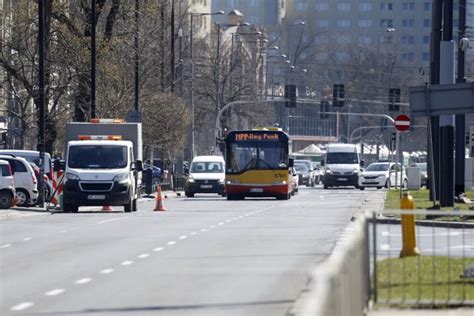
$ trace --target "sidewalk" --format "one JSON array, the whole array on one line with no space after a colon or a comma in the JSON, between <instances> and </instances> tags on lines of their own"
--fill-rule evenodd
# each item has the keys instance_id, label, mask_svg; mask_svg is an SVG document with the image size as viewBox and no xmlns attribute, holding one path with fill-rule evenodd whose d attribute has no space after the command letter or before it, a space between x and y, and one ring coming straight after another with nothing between
<instances>
[{"instance_id":1,"label":"sidewalk","mask_svg":"<svg viewBox=\"0 0 474 316\"><path fill-rule=\"evenodd\" d=\"M474 308L459 308L457 309L425 309L421 310L415 309L384 309L369 311L367 315L370 316L436 316L440 315L447 316L474 316Z\"/></svg>"}]
</instances>

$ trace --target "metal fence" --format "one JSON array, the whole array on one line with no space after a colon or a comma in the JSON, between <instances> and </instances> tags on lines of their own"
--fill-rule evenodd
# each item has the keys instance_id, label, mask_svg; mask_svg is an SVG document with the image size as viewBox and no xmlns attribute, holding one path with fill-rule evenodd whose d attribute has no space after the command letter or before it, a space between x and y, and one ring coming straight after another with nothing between
<instances>
[{"instance_id":1,"label":"metal fence","mask_svg":"<svg viewBox=\"0 0 474 316\"><path fill-rule=\"evenodd\" d=\"M385 210L380 213L366 213L355 220L347 229L342 240L337 244L330 257L314 271L311 283L294 308L293 314L302 315L364 315L368 309L369 303L394 305L408 307L429 307L474 306L474 221L474 211L465 211L456 213L444 211ZM402 230L399 218L402 215L413 215L417 218L415 230L416 244L421 255L399 258L402 247ZM456 222L448 222L448 217L455 217Z\"/></svg>"}]
</instances>

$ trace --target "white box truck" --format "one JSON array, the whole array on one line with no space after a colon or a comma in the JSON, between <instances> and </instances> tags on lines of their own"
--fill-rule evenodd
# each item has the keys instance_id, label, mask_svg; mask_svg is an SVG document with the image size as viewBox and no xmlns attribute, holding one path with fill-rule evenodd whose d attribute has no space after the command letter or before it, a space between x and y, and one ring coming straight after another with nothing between
<instances>
[{"instance_id":1,"label":"white box truck","mask_svg":"<svg viewBox=\"0 0 474 316\"><path fill-rule=\"evenodd\" d=\"M125 212L137 211L137 202L141 185L142 157L142 128L141 123L124 123L118 120L97 120L90 123L75 122L67 123L65 135L66 145L65 170L65 178L63 186L63 211L68 212L78 212L79 206L123 206Z\"/></svg>"}]
</instances>

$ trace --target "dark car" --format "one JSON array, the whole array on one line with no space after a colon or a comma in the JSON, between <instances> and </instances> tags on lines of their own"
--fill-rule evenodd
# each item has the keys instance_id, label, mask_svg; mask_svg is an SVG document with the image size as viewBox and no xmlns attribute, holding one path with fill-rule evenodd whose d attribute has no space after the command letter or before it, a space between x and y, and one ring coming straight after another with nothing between
<instances>
[{"instance_id":1,"label":"dark car","mask_svg":"<svg viewBox=\"0 0 474 316\"><path fill-rule=\"evenodd\" d=\"M311 184L311 173L309 169L306 165L307 164L302 164L298 163L297 165L295 162L294 167L299 177L299 181L298 183L299 185L303 185L310 186Z\"/></svg>"}]
</instances>

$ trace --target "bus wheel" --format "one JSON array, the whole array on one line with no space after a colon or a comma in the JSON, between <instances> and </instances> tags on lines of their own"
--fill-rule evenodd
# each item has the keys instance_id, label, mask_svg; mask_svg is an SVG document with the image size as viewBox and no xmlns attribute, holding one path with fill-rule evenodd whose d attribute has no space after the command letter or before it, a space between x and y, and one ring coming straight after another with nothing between
<instances>
[{"instance_id":1,"label":"bus wheel","mask_svg":"<svg viewBox=\"0 0 474 316\"><path fill-rule=\"evenodd\" d=\"M277 200L287 200L289 199L289 195L287 194L281 194L276 196Z\"/></svg>"},{"instance_id":2,"label":"bus wheel","mask_svg":"<svg viewBox=\"0 0 474 316\"><path fill-rule=\"evenodd\" d=\"M232 194L227 194L227 200L236 200L238 199L236 195Z\"/></svg>"}]
</instances>

